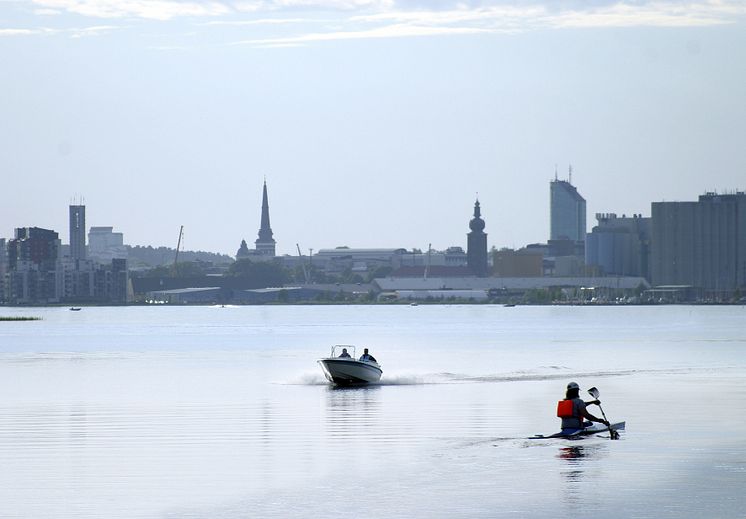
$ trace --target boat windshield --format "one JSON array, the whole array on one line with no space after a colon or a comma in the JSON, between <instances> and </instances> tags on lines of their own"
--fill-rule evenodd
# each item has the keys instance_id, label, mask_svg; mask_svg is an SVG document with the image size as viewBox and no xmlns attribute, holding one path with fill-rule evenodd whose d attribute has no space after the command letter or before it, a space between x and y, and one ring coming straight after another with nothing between
<instances>
[{"instance_id":1,"label":"boat windshield","mask_svg":"<svg viewBox=\"0 0 746 519\"><path fill-rule=\"evenodd\" d=\"M331 349L330 358L338 358L343 352L343 350L346 350L349 356L353 359L357 359L356 351L355 346L351 345L334 345Z\"/></svg>"}]
</instances>

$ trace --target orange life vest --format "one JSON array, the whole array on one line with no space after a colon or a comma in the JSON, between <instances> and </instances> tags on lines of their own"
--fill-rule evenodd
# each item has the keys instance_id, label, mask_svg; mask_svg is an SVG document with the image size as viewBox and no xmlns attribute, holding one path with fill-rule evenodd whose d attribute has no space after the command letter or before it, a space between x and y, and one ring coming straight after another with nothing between
<instances>
[{"instance_id":1,"label":"orange life vest","mask_svg":"<svg viewBox=\"0 0 746 519\"><path fill-rule=\"evenodd\" d=\"M558 401L557 410L557 416L561 418L570 418L574 417L573 410L573 401L568 399Z\"/></svg>"}]
</instances>

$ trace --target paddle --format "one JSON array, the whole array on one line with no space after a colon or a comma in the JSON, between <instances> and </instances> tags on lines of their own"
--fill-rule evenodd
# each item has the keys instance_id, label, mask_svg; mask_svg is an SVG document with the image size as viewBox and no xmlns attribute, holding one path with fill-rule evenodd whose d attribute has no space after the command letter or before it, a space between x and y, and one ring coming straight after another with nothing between
<instances>
[{"instance_id":1,"label":"paddle","mask_svg":"<svg viewBox=\"0 0 746 519\"><path fill-rule=\"evenodd\" d=\"M606 416L599 402L598 406L601 411L603 417L609 424L610 439L614 440L619 439L619 432L611 428L611 425ZM598 400L599 394L600 396L600 391L595 387L593 387L588 390L588 392L594 399Z\"/></svg>"}]
</instances>

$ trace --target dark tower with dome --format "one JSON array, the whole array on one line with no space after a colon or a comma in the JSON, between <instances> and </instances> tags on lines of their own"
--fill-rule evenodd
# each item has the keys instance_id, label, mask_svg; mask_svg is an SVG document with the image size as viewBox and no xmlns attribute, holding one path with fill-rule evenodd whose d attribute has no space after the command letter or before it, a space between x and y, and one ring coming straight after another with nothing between
<instances>
[{"instance_id":1,"label":"dark tower with dome","mask_svg":"<svg viewBox=\"0 0 746 519\"><path fill-rule=\"evenodd\" d=\"M470 221L469 226L471 230L467 236L467 267L477 276L482 277L486 277L488 273L488 267L487 234L484 233L485 223L481 216L480 204L477 198L474 208L474 218Z\"/></svg>"}]
</instances>

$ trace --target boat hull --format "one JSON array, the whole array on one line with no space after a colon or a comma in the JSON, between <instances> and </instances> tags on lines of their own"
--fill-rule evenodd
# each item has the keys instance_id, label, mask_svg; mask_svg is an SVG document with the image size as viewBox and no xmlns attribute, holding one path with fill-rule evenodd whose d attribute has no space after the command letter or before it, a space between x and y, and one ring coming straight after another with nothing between
<instances>
[{"instance_id":1,"label":"boat hull","mask_svg":"<svg viewBox=\"0 0 746 519\"><path fill-rule=\"evenodd\" d=\"M380 381L382 370L378 364L370 362L360 361L350 358L328 358L317 361L321 367L325 376L329 381L339 385L363 384Z\"/></svg>"},{"instance_id":2,"label":"boat hull","mask_svg":"<svg viewBox=\"0 0 746 519\"><path fill-rule=\"evenodd\" d=\"M609 427L595 423L591 426L583 429L564 431L546 436L542 435L538 435L528 438L531 439L540 439L561 438L576 439L600 433L609 432L609 430L617 431L625 429L626 422L620 422L609 425Z\"/></svg>"}]
</instances>

